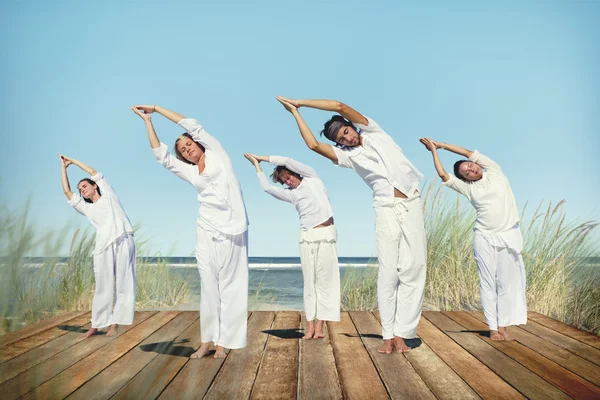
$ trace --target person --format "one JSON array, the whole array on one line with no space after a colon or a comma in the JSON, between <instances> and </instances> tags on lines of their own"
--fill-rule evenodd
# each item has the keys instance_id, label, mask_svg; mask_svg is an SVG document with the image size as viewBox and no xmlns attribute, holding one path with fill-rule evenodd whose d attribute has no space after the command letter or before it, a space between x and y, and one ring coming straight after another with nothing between
<instances>
[{"instance_id":1,"label":"person","mask_svg":"<svg viewBox=\"0 0 600 400\"><path fill-rule=\"evenodd\" d=\"M423 176L409 161L395 142L376 122L343 103L331 100L296 100L277 96L278 101L294 116L304 141L310 149L327 158L338 166L353 169L373 191L373 203L375 214L375 227L379 266L378 277L378 301L384 344L378 351L389 355L392 351L403 352L411 351L404 339L416 338L416 332L422 309L426 275L426 242L423 213L418 186ZM322 134L336 146L317 141L299 113L299 107L307 107L339 113L326 122Z\"/></svg>"},{"instance_id":2,"label":"person","mask_svg":"<svg viewBox=\"0 0 600 400\"><path fill-rule=\"evenodd\" d=\"M437 142L428 138L419 139L432 154L435 168L444 185L467 197L477 212L474 228L474 254L480 277L480 295L482 305L492 340L513 340L507 330L507 326L526 324L527 318L526 295L526 279L523 259L521 253L523 249L523 239L519 226L519 214L515 198L508 180L499 165L483 154L450 144ZM441 148L469 159L456 162L454 166L454 176L446 172L442 165L437 150Z\"/></svg>"},{"instance_id":3,"label":"person","mask_svg":"<svg viewBox=\"0 0 600 400\"><path fill-rule=\"evenodd\" d=\"M117 335L119 325L132 325L134 317L136 290L136 251L133 228L114 190L103 175L82 162L59 154L62 167L62 185L69 204L77 211L87 217L96 230L96 235L93 259L95 286L92 308L91 328L85 334L86 338L96 334L98 330L108 327L107 336ZM70 188L67 171L68 165L76 165L92 177L80 180L77 186L79 193L73 193Z\"/></svg>"},{"instance_id":4,"label":"person","mask_svg":"<svg viewBox=\"0 0 600 400\"><path fill-rule=\"evenodd\" d=\"M290 158L277 156L258 156L245 152L245 157L255 166L259 182L264 191L277 199L293 204L298 212L300 221L300 254L304 283L304 307L308 327L303 339L324 338L323 321L340 321L340 277L336 244L337 240L337 232L334 224L333 213L325 185L313 168ZM272 182L287 185L287 189L270 185L259 162L269 162L276 166L271 176Z\"/></svg>"},{"instance_id":5,"label":"person","mask_svg":"<svg viewBox=\"0 0 600 400\"><path fill-rule=\"evenodd\" d=\"M241 188L235 174L231 160L220 142L206 131L199 122L156 105L137 105L131 109L144 120L151 147L158 162L181 179L191 184L196 191L199 204L199 217L197 221L196 254L201 283L200 320L202 345L190 358L200 358L209 354L211 341L216 347L215 358L226 357L225 349L237 349L246 347L248 287L248 255L247 251L248 235L248 221ZM150 117L155 111L186 130L175 142L174 150L175 156L169 153L167 145L159 141Z\"/></svg>"}]
</instances>

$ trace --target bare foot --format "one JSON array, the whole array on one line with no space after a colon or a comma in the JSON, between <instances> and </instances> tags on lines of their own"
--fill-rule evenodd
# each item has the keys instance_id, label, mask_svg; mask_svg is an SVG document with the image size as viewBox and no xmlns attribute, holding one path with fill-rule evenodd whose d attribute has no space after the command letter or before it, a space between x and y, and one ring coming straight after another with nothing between
<instances>
[{"instance_id":1,"label":"bare foot","mask_svg":"<svg viewBox=\"0 0 600 400\"><path fill-rule=\"evenodd\" d=\"M499 332L495 330L491 330L490 333L490 339L494 341L502 341L504 340L504 336L499 333Z\"/></svg>"},{"instance_id":2,"label":"bare foot","mask_svg":"<svg viewBox=\"0 0 600 400\"><path fill-rule=\"evenodd\" d=\"M324 321L319 320L316 324L315 333L313 337L313 339L317 339L324 338L325 336L323 332L323 327Z\"/></svg>"},{"instance_id":3,"label":"bare foot","mask_svg":"<svg viewBox=\"0 0 600 400\"><path fill-rule=\"evenodd\" d=\"M216 353L215 351L214 358L225 358L226 356L225 350L223 346L217 346Z\"/></svg>"},{"instance_id":4,"label":"bare foot","mask_svg":"<svg viewBox=\"0 0 600 400\"><path fill-rule=\"evenodd\" d=\"M200 347L196 352L191 355L190 356L191 359L196 359L201 358L209 354L209 351L210 343L202 343Z\"/></svg>"},{"instance_id":5,"label":"bare foot","mask_svg":"<svg viewBox=\"0 0 600 400\"><path fill-rule=\"evenodd\" d=\"M97 334L97 330L98 331L96 328L90 328L84 335L84 337L87 338L91 337L93 335Z\"/></svg>"},{"instance_id":6,"label":"bare foot","mask_svg":"<svg viewBox=\"0 0 600 400\"><path fill-rule=\"evenodd\" d=\"M314 321L309 321L307 330L304 336L303 335L303 339L312 339L315 333Z\"/></svg>"},{"instance_id":7,"label":"bare foot","mask_svg":"<svg viewBox=\"0 0 600 400\"><path fill-rule=\"evenodd\" d=\"M387 339L386 341L385 339L382 347L378 349L378 352L384 354L391 354L394 348L393 339Z\"/></svg>"},{"instance_id":8,"label":"bare foot","mask_svg":"<svg viewBox=\"0 0 600 400\"><path fill-rule=\"evenodd\" d=\"M499 327L498 333L503 336L504 341L513 341L514 339L513 337L508 334L507 327Z\"/></svg>"},{"instance_id":9,"label":"bare foot","mask_svg":"<svg viewBox=\"0 0 600 400\"><path fill-rule=\"evenodd\" d=\"M394 339L394 346L397 352L402 353L411 351L411 347L407 346L403 338L401 337L395 336Z\"/></svg>"},{"instance_id":10,"label":"bare foot","mask_svg":"<svg viewBox=\"0 0 600 400\"><path fill-rule=\"evenodd\" d=\"M106 336L116 336L118 332L118 326L117 324L112 324L106 334Z\"/></svg>"}]
</instances>

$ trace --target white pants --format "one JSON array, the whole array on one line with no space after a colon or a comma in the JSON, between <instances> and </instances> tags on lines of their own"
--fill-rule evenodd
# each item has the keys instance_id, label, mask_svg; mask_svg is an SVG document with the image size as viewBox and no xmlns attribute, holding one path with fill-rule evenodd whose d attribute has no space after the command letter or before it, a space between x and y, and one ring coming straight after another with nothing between
<instances>
[{"instance_id":1,"label":"white pants","mask_svg":"<svg viewBox=\"0 0 600 400\"><path fill-rule=\"evenodd\" d=\"M395 336L405 338L415 338L418 324L422 311L426 274L426 239L422 206L419 195L407 199L395 198L393 206L375 207L375 218L376 238L379 264L378 285L378 303L382 327L383 340L391 339Z\"/></svg>"},{"instance_id":2,"label":"white pants","mask_svg":"<svg viewBox=\"0 0 600 400\"><path fill-rule=\"evenodd\" d=\"M506 232L491 236L485 236L475 233L474 238L474 255L477 263L480 276L480 293L481 301L487 323L490 330L497 330L499 326L506 327L512 325L526 324L527 320L526 291L526 279L523 260L521 255L522 245L522 238L520 230L516 227Z\"/></svg>"},{"instance_id":3,"label":"white pants","mask_svg":"<svg viewBox=\"0 0 600 400\"><path fill-rule=\"evenodd\" d=\"M95 282L95 291L92 304L92 328L103 328L114 324L129 325L133 323L135 307L136 285L135 271L136 263L136 249L132 234L122 236L100 253L93 255Z\"/></svg>"},{"instance_id":4,"label":"white pants","mask_svg":"<svg viewBox=\"0 0 600 400\"><path fill-rule=\"evenodd\" d=\"M231 349L246 347L248 287L248 270L247 231L238 235L210 234L198 226L197 233L196 255L201 282L200 320L201 328L201 341L205 343L212 342L216 345Z\"/></svg>"},{"instance_id":5,"label":"white pants","mask_svg":"<svg viewBox=\"0 0 600 400\"><path fill-rule=\"evenodd\" d=\"M304 281L304 305L307 322L317 319L324 321L340 321L340 277L336 244L337 236L335 224L327 227L316 228L306 231L301 231L300 238L300 255Z\"/></svg>"}]
</instances>

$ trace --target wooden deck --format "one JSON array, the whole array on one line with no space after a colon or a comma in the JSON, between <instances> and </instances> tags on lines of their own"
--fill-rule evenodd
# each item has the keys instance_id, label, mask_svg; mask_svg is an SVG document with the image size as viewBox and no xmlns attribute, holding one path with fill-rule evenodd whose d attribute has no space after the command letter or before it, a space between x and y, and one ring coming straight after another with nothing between
<instances>
[{"instance_id":1,"label":"wooden deck","mask_svg":"<svg viewBox=\"0 0 600 400\"><path fill-rule=\"evenodd\" d=\"M412 340L413 352L384 356L376 352L381 343L380 326L377 313L361 312L342 313L342 322L328 324L326 340L302 340L302 314L297 312L252 312L248 320L248 344L246 348L229 352L225 359L205 358L191 361L188 356L200 345L198 312L167 311L163 312L137 312L134 325L121 328L118 337L95 336L84 340L82 334L89 326L90 313L62 314L37 324L0 337L0 398L7 400L20 398L31 399L182 399L195 398L218 399L293 399L386 399L492 399L600 399L600 338L532 312L528 324L521 328L513 328L514 342L491 342L488 337L482 314L475 312L424 312L418 331L419 339Z\"/></svg>"}]
</instances>

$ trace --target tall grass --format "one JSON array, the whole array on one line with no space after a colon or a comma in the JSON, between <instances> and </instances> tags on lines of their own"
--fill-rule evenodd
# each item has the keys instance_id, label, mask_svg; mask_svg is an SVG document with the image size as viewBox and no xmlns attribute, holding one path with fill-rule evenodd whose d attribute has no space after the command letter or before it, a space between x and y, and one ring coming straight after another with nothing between
<instances>
[{"instance_id":1,"label":"tall grass","mask_svg":"<svg viewBox=\"0 0 600 400\"><path fill-rule=\"evenodd\" d=\"M77 231L71 237L69 257L65 261L58 257L44 258L40 265L32 266L31 256L35 254L58 254L69 231L68 226L61 230L43 234L29 221L27 204L21 213L10 212L4 205L0 205L0 333L5 333L45 318L54 313L79 310L86 311L90 309L94 291L94 280L92 254L94 246L94 233ZM170 307L187 301L189 294L189 288L186 281L168 270L165 263L159 260L158 265L150 266L147 261L148 255L143 242L136 237L136 246L138 250L136 307L143 308Z\"/></svg>"},{"instance_id":2,"label":"tall grass","mask_svg":"<svg viewBox=\"0 0 600 400\"><path fill-rule=\"evenodd\" d=\"M591 232L599 226L597 222L578 222L567 220L564 201L554 205L541 203L526 221L523 217L520 226L524 236L525 246L523 253L527 278L527 301L529 311L536 311L600 335L600 265L592 266L586 264L590 258L598 256L598 243L592 239ZM479 292L479 276L473 254L473 227L475 219L475 212L467 200L436 184L427 186L423 198L428 247L427 251L428 261L424 308L431 310L481 310ZM350 310L373 310L377 308L376 294L377 268L348 276L342 283L342 308Z\"/></svg>"}]
</instances>

